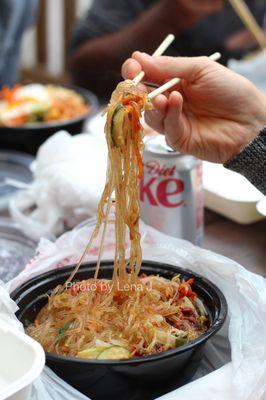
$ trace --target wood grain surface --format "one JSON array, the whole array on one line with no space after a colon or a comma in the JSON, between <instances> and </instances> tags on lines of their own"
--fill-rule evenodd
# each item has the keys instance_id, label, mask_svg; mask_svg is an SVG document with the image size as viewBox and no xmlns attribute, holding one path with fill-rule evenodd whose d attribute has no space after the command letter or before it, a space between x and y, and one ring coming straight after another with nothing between
<instances>
[{"instance_id":1,"label":"wood grain surface","mask_svg":"<svg viewBox=\"0 0 266 400\"><path fill-rule=\"evenodd\" d=\"M236 261L249 270L266 277L266 220L249 225L241 225L227 219L211 211L205 210L205 238L203 247L228 257Z\"/></svg>"}]
</instances>

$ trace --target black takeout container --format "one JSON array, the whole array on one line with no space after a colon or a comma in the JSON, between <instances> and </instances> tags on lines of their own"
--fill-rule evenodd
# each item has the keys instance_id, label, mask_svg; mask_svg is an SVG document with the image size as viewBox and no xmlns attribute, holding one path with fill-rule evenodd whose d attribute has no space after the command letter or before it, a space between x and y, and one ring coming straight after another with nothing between
<instances>
[{"instance_id":1,"label":"black takeout container","mask_svg":"<svg viewBox=\"0 0 266 400\"><path fill-rule=\"evenodd\" d=\"M91 92L83 88L72 86L65 86L73 90L82 96L90 107L88 112L76 118L70 120L49 122L50 123L42 122L28 125L12 127L0 126L0 149L13 150L29 153L35 156L39 148L47 139L59 130L65 130L72 135L78 134L82 132L85 121L94 116L99 109L99 105L97 97ZM63 87L64 85L58 85Z\"/></svg>"},{"instance_id":2,"label":"black takeout container","mask_svg":"<svg viewBox=\"0 0 266 400\"><path fill-rule=\"evenodd\" d=\"M71 385L94 400L105 400L109 398L119 400L151 400L188 382L195 372L201 360L207 340L221 328L227 315L227 304L224 296L220 290L207 279L190 271L170 265L145 260L142 264L142 272L148 275L154 274L171 279L175 275L180 274L184 279L195 278L193 288L204 303L209 315L210 325L208 331L195 340L181 347L155 355L121 361L89 360L72 357L66 357L46 352L46 363L54 372ZM47 300L43 295L51 292L57 285L65 282L73 270L73 266L68 266L42 274L25 283L10 295L19 307L17 314L18 319L26 326L33 321L41 308L46 304ZM96 263L86 263L81 266L75 277L75 281L82 280L93 277ZM101 263L100 278L111 278L113 261L106 261Z\"/></svg>"}]
</instances>

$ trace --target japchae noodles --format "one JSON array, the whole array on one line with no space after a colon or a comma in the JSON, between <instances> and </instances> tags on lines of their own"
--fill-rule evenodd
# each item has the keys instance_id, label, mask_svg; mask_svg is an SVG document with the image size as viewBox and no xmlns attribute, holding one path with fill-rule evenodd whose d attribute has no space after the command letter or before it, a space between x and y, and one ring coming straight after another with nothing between
<instances>
[{"instance_id":1,"label":"japchae noodles","mask_svg":"<svg viewBox=\"0 0 266 400\"><path fill-rule=\"evenodd\" d=\"M0 91L0 126L16 127L23 126L50 123L60 121L67 121L84 116L89 112L90 106L85 102L85 98L76 91L66 87L54 85L30 84L25 85L17 84L13 88L3 87Z\"/></svg>"},{"instance_id":2,"label":"japchae noodles","mask_svg":"<svg viewBox=\"0 0 266 400\"><path fill-rule=\"evenodd\" d=\"M174 348L196 338L206 331L208 323L207 314L203 305L193 290L193 278L185 282L179 275L170 280L156 276L139 275L142 259L139 226L139 201L138 180L142 175L142 165L143 135L140 119L142 111L150 107L146 94L142 92L129 80L118 85L107 108L106 136L108 148L108 167L106 184L98 207L97 224L89 243L77 266L64 286L57 287L49 298L48 303L39 313L34 323L27 328L28 334L40 342L46 351L87 358L108 359L125 359L153 354ZM116 240L113 275L112 280L98 279L102 247L111 208L115 214L114 220ZM94 278L71 285L73 279L93 241L101 233L100 251ZM129 234L129 258L126 257L126 235Z\"/></svg>"}]
</instances>

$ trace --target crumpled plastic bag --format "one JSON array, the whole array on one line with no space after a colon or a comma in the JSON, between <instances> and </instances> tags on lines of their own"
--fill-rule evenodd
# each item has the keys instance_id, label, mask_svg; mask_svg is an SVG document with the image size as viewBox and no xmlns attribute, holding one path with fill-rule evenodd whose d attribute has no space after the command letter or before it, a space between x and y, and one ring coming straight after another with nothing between
<instances>
[{"instance_id":1,"label":"crumpled plastic bag","mask_svg":"<svg viewBox=\"0 0 266 400\"><path fill-rule=\"evenodd\" d=\"M60 131L48 139L39 149L36 159L32 166L34 180L27 188L16 193L9 203L10 212L14 221L18 224L25 234L33 239L38 240L42 237L53 237L59 235L68 228L72 228L85 219L96 214L97 205L104 187L106 172L107 149L104 135L83 134L72 136L64 131Z\"/></svg>"},{"instance_id":2,"label":"crumpled plastic bag","mask_svg":"<svg viewBox=\"0 0 266 400\"><path fill-rule=\"evenodd\" d=\"M4 283L0 280L0 323L6 324L16 330L23 330L23 326L22 325L17 319L15 316L15 312L19 309L18 308L15 302L11 300L8 293Z\"/></svg>"},{"instance_id":3,"label":"crumpled plastic bag","mask_svg":"<svg viewBox=\"0 0 266 400\"><path fill-rule=\"evenodd\" d=\"M89 398L84 395L76 390L60 378L49 368L45 367L41 376L33 385L32 396L30 400L89 400Z\"/></svg>"},{"instance_id":4,"label":"crumpled plastic bag","mask_svg":"<svg viewBox=\"0 0 266 400\"><path fill-rule=\"evenodd\" d=\"M266 95L266 51L263 51L258 54L253 56L249 59L239 60L235 60L233 59L229 60L228 67L234 71L244 76L251 81Z\"/></svg>"},{"instance_id":5,"label":"crumpled plastic bag","mask_svg":"<svg viewBox=\"0 0 266 400\"><path fill-rule=\"evenodd\" d=\"M88 398L76 390L61 379L48 367L45 367L40 377L36 380L34 382L31 389L30 398L24 399L25 400L88 400ZM0 279L0 324L5 327L5 326L14 330L23 331L23 325L19 322L15 316L15 313L18 309L16 303L10 299L7 289L4 284Z\"/></svg>"},{"instance_id":6,"label":"crumpled plastic bag","mask_svg":"<svg viewBox=\"0 0 266 400\"><path fill-rule=\"evenodd\" d=\"M164 400L184 400L183 393L191 400L265 400L266 389L266 280L262 277L248 271L237 263L225 257L197 247L186 241L167 236L141 223L143 259L163 262L189 269L205 276L220 288L226 297L229 307L228 320L223 329L207 343L204 359L195 377L200 378L186 385L163 397ZM73 230L64 234L54 243L46 239L41 240L38 248L37 255L16 278L9 282L8 287L10 292L27 280L43 272L77 262L88 241L95 224L95 219L92 219ZM111 224L108 228L103 250L103 259L112 259L114 252L114 228ZM97 239L86 257L86 261L97 260L100 241ZM230 346L232 360L230 363Z\"/></svg>"}]
</instances>

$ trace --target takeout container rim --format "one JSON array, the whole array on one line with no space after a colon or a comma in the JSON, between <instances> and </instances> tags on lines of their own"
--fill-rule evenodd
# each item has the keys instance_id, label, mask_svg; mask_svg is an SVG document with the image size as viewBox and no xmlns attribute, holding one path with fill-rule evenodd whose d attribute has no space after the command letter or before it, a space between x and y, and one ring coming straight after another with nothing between
<instances>
[{"instance_id":1,"label":"takeout container rim","mask_svg":"<svg viewBox=\"0 0 266 400\"><path fill-rule=\"evenodd\" d=\"M211 289L219 301L219 311L213 322L206 332L197 338L182 346L153 355L138 357L126 360L106 360L88 359L69 356L63 356L53 353L45 352L46 356L52 361L56 361L58 363L64 363L68 362L80 364L103 365L110 366L137 365L139 364L153 362L157 360L166 359L175 355L181 354L187 351L192 350L203 343L220 330L224 323L227 316L228 309L227 302L224 295L218 287L206 278L188 269L175 266L170 264L147 260L143 260L142 267L149 268L154 272L157 268L159 276L162 271L168 275L170 269L173 273L175 269L177 274L183 271L191 276L196 278L196 283L203 283L205 289ZM19 294L25 288L29 287L39 279L42 284L46 281L42 280L45 276L50 281L49 277L56 275L73 271L75 265L66 265L66 266L40 274L29 280L13 291L10 296L15 302L19 302L20 299ZM100 271L107 270L112 266L113 262L112 260L105 260L101 262ZM95 261L83 263L80 267L80 271L86 267L89 270L95 268Z\"/></svg>"}]
</instances>

